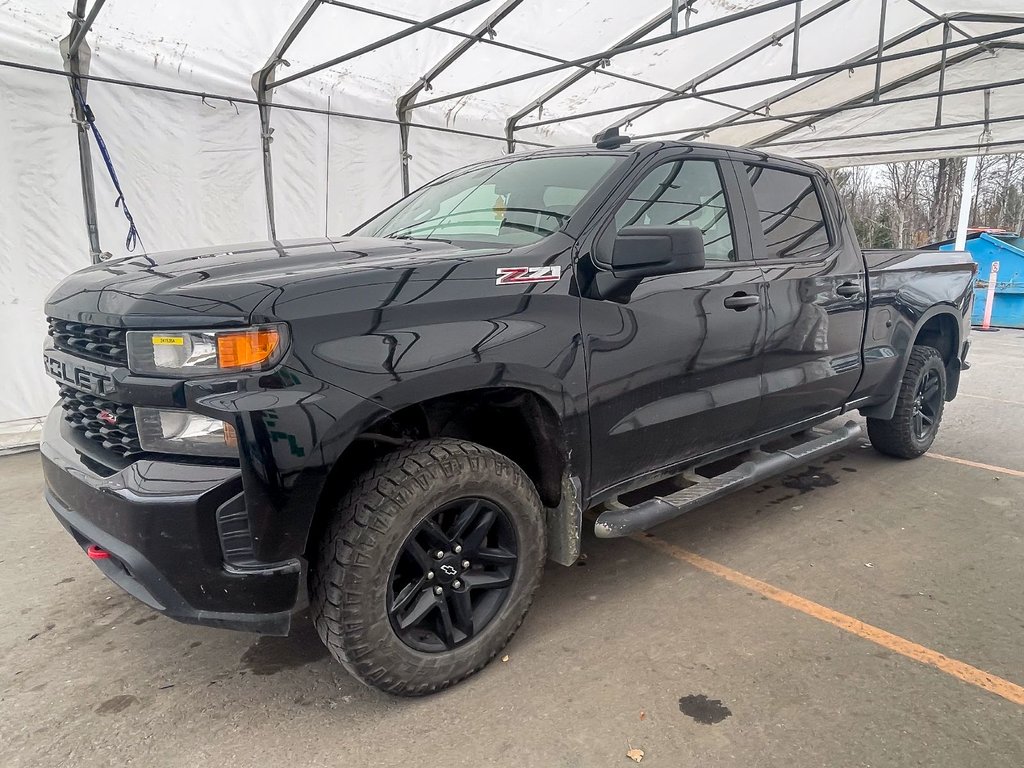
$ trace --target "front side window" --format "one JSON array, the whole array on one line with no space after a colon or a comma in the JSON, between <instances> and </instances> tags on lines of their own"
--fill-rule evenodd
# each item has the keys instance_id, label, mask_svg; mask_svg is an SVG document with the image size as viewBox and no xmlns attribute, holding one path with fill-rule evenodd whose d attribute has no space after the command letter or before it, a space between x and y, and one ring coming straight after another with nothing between
<instances>
[{"instance_id":1,"label":"front side window","mask_svg":"<svg viewBox=\"0 0 1024 768\"><path fill-rule=\"evenodd\" d=\"M615 219L616 229L640 226L692 226L700 228L703 233L706 259L710 261L736 261L736 253L726 198L717 163L709 160L676 160L657 166L637 185L616 213Z\"/></svg>"},{"instance_id":2,"label":"front side window","mask_svg":"<svg viewBox=\"0 0 1024 768\"><path fill-rule=\"evenodd\" d=\"M530 157L471 169L425 186L383 212L352 233L359 236L471 242L512 246L530 244L561 230L588 195L622 160L622 156L605 154Z\"/></svg>"},{"instance_id":3,"label":"front side window","mask_svg":"<svg viewBox=\"0 0 1024 768\"><path fill-rule=\"evenodd\" d=\"M811 177L803 174L755 165L746 165L747 174L752 186L767 250L766 258L770 260L785 259L802 259L818 257L829 245L829 237L821 204Z\"/></svg>"}]
</instances>

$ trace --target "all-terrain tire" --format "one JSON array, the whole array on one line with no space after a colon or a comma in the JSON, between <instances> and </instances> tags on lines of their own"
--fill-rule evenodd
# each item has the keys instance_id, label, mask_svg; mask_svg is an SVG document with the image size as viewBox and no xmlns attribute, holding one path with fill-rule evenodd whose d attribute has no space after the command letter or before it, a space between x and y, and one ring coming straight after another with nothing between
<instances>
[{"instance_id":1,"label":"all-terrain tire","mask_svg":"<svg viewBox=\"0 0 1024 768\"><path fill-rule=\"evenodd\" d=\"M901 458L915 458L927 452L935 439L944 408L946 389L945 367L939 350L929 346L914 346L911 352L909 361L901 382L896 408L892 418L887 420L867 418L868 437L874 448L884 454ZM933 404L929 412L922 417L922 387L926 383L937 385L938 391L931 398ZM927 427L923 433L919 427L923 425Z\"/></svg>"},{"instance_id":2,"label":"all-terrain tire","mask_svg":"<svg viewBox=\"0 0 1024 768\"><path fill-rule=\"evenodd\" d=\"M523 620L540 580L546 557L546 532L544 510L533 484L520 467L503 455L473 443L454 439L437 439L417 442L384 457L355 481L337 502L335 516L321 540L317 561L310 568L310 608L318 634L333 656L363 683L393 694L414 696L432 693L453 685L480 670L507 644ZM463 644L438 652L423 652L403 642L389 617L387 601L391 575L408 536L436 510L463 497L488 499L508 512L519 551L511 586L500 608L480 631Z\"/></svg>"}]
</instances>

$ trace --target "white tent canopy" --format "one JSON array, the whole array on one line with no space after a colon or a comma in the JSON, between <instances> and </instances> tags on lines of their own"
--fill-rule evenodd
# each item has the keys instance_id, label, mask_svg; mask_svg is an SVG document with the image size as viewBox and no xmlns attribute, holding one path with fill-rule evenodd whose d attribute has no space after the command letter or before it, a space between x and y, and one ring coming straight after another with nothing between
<instances>
[{"instance_id":1,"label":"white tent canopy","mask_svg":"<svg viewBox=\"0 0 1024 768\"><path fill-rule=\"evenodd\" d=\"M89 134L79 132L71 85L77 83L93 111L146 251L343 233L403 193L456 166L511 151L589 141L593 134L615 126L635 137L682 138L751 146L832 165L1024 150L1024 12L1018 0L550 0L363 0L178 0L172 4L105 0L8 0L0 6L0 320L7 332L9 374L0 393L0 442L35 425L56 394L40 370L39 349L45 330L43 299L56 281L103 253L124 256L127 225L101 154Z\"/></svg>"}]
</instances>

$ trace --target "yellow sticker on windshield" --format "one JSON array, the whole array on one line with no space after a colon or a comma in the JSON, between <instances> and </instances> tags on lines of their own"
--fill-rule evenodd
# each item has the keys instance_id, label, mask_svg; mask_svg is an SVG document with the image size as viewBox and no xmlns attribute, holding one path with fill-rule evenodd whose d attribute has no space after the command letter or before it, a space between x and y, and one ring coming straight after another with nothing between
<instances>
[{"instance_id":1,"label":"yellow sticker on windshield","mask_svg":"<svg viewBox=\"0 0 1024 768\"><path fill-rule=\"evenodd\" d=\"M493 206L493 211L496 219L500 220L504 218L507 205L507 200L504 195L498 195Z\"/></svg>"},{"instance_id":2,"label":"yellow sticker on windshield","mask_svg":"<svg viewBox=\"0 0 1024 768\"><path fill-rule=\"evenodd\" d=\"M152 338L152 344L155 346L165 345L180 346L184 344L184 338L180 336L160 336L154 335Z\"/></svg>"}]
</instances>

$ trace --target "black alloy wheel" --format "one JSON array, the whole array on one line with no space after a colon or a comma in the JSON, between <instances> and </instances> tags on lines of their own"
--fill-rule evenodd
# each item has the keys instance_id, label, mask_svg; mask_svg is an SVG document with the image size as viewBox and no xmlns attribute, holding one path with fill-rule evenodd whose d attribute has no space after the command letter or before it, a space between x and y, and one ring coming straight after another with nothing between
<instances>
[{"instance_id":1,"label":"black alloy wheel","mask_svg":"<svg viewBox=\"0 0 1024 768\"><path fill-rule=\"evenodd\" d=\"M914 400L912 415L912 423L915 437L923 442L937 427L938 419L942 409L943 397L941 381L938 371L930 368L921 379Z\"/></svg>"},{"instance_id":2,"label":"black alloy wheel","mask_svg":"<svg viewBox=\"0 0 1024 768\"><path fill-rule=\"evenodd\" d=\"M422 520L405 540L391 569L387 594L387 612L395 632L406 645L421 652L434 653L449 651L470 641L490 623L507 599L514 579L518 560L518 545L515 528L507 511L494 502L480 497L468 497L446 504Z\"/></svg>"},{"instance_id":3,"label":"black alloy wheel","mask_svg":"<svg viewBox=\"0 0 1024 768\"><path fill-rule=\"evenodd\" d=\"M534 483L514 461L483 446L452 437L418 441L384 455L351 482L337 499L333 519L319 537L319 547L310 569L310 607L316 630L333 657L362 682L393 694L418 696L440 691L479 671L504 648L523 621L543 573L547 553L546 513Z\"/></svg>"}]
</instances>

